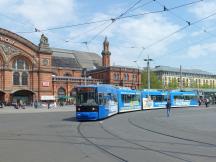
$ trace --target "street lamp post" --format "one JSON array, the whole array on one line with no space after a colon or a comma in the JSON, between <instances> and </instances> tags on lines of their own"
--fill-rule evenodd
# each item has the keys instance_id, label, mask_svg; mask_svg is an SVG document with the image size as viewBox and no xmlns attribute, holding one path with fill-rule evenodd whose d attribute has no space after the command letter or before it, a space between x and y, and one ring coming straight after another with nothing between
<instances>
[{"instance_id":1,"label":"street lamp post","mask_svg":"<svg viewBox=\"0 0 216 162\"><path fill-rule=\"evenodd\" d=\"M148 92L150 89L150 63L149 62L154 60L152 59L150 59L149 56L149 54L147 59L144 59L144 61L147 61L147 65L148 77Z\"/></svg>"},{"instance_id":2,"label":"street lamp post","mask_svg":"<svg viewBox=\"0 0 216 162\"><path fill-rule=\"evenodd\" d=\"M139 64L138 66L136 59L134 62L133 60L134 64L135 62L138 70L138 78L137 76L138 80L138 86L137 86L139 90L139 83L140 85L139 80L139 68L140 70Z\"/></svg>"}]
</instances>

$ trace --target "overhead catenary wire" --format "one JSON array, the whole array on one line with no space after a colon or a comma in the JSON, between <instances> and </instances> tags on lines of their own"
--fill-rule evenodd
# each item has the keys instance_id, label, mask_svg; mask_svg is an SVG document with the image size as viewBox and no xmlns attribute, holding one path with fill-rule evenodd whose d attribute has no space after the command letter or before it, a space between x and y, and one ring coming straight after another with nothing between
<instances>
[{"instance_id":1,"label":"overhead catenary wire","mask_svg":"<svg viewBox=\"0 0 216 162\"><path fill-rule=\"evenodd\" d=\"M157 11L149 12L139 14L124 16L126 14L134 7L139 3L142 1L140 0L138 1L123 13L116 17L117 18L112 19L111 18L112 22L106 26L101 30L94 36L88 41L86 41L87 44L94 40L95 39L103 32L113 24L116 20L126 18L132 17L141 16L149 14L156 13L164 12L166 10L161 10ZM173 7L173 9L176 9L184 6L189 5L200 2L201 1L203 0L198 0L200 1L196 1L181 5ZM145 48L143 47L142 47L143 50L140 52L140 56ZM169 37L175 34L176 33L172 33ZM144 4L146 5L150 3L148 2L146 3ZM182 30L186 27L182 27L184 28L180 29L180 31ZM175 31L178 32L179 32L179 31ZM154 1L156 0L152 0ZM162 41L161 39L160 41Z\"/></svg>"},{"instance_id":2,"label":"overhead catenary wire","mask_svg":"<svg viewBox=\"0 0 216 162\"><path fill-rule=\"evenodd\" d=\"M95 37L97 37L108 28L117 20L119 19L128 18L130 16L130 17L139 16L147 14L154 13L164 12L166 10L162 10L145 13L133 15L125 16L124 15L126 14L138 4L143 0L140 0L138 1L128 9L124 12L115 18L111 20L113 21L100 31L87 42L89 43L95 39L97 38ZM188 3L188 5L192 5L191 4L200 2L200 0L198 1L195 2L195 1L192 3ZM180 5L180 7L187 5L185 3L184 5ZM172 35L175 34L174 32ZM147 2L146 5L148 4ZM175 9L177 8L176 6ZM181 29L182 30L185 28ZM152 0L154 1L156 0ZM179 32L178 30L177 32Z\"/></svg>"},{"instance_id":3,"label":"overhead catenary wire","mask_svg":"<svg viewBox=\"0 0 216 162\"><path fill-rule=\"evenodd\" d=\"M52 28L42 29L39 31L45 31L56 30L68 28L76 27L80 26L93 24L97 23L110 21L111 19L110 18L108 19L99 20L87 22L75 24L64 26L54 27ZM15 32L18 33L33 33L37 31L25 31L23 32Z\"/></svg>"},{"instance_id":4,"label":"overhead catenary wire","mask_svg":"<svg viewBox=\"0 0 216 162\"><path fill-rule=\"evenodd\" d=\"M157 0L153 0L156 2L161 6L167 9L165 10L170 13L176 17L177 18L185 22L186 24L191 25L191 22L190 21L185 19L178 15L173 12L163 4ZM211 33L204 29L203 31L208 34L211 35L215 35ZM204 0L200 0L200 2L202 1Z\"/></svg>"},{"instance_id":5,"label":"overhead catenary wire","mask_svg":"<svg viewBox=\"0 0 216 162\"><path fill-rule=\"evenodd\" d=\"M58 30L63 29L76 27L81 26L94 24L102 22L106 22L111 21L109 22L115 21L119 19L122 19L135 17L144 16L148 14L152 14L162 12L166 12L163 10L156 10L158 11L154 11L142 13L130 15L124 16L122 15L121 17L111 18L104 19L92 21L86 22L75 24L62 26L49 28L45 29L40 29L36 28L35 27L33 31L18 31L15 33L28 33L30 34L35 32L39 32L39 31L41 32L53 30ZM171 7L170 6L169 10L173 10L183 7L191 5L202 1L204 0L197 0L199 1L194 1L189 3L185 3L177 6ZM146 5L148 4L147 2Z\"/></svg>"},{"instance_id":6,"label":"overhead catenary wire","mask_svg":"<svg viewBox=\"0 0 216 162\"><path fill-rule=\"evenodd\" d=\"M145 50L150 48L165 40L166 40L177 33L180 33L178 32L182 31L187 28L191 26L201 22L211 17L216 15L216 12L213 13L207 16L196 21L190 23L190 25L186 25L169 34L158 40L148 45L147 46L142 46L142 48L144 47L145 49ZM138 56L138 58L140 57L142 53Z\"/></svg>"},{"instance_id":7,"label":"overhead catenary wire","mask_svg":"<svg viewBox=\"0 0 216 162\"><path fill-rule=\"evenodd\" d=\"M138 9L150 4L154 2L154 0L149 0L151 1L148 1L141 5L132 9L130 12L132 12Z\"/></svg>"},{"instance_id":8,"label":"overhead catenary wire","mask_svg":"<svg viewBox=\"0 0 216 162\"><path fill-rule=\"evenodd\" d=\"M135 2L132 6L127 9L125 9L127 10L122 13L117 17L115 18L119 18L125 15L131 10L138 4L142 2L144 0L139 0Z\"/></svg>"},{"instance_id":9,"label":"overhead catenary wire","mask_svg":"<svg viewBox=\"0 0 216 162\"><path fill-rule=\"evenodd\" d=\"M69 38L66 40L64 41L67 42L71 42L72 38L77 38L83 35L84 33L85 35L88 34L90 32L91 32L102 26L103 26L108 22L102 22L104 23L100 24L100 26L98 25L88 29L88 30L85 31L76 35L71 38Z\"/></svg>"},{"instance_id":10,"label":"overhead catenary wire","mask_svg":"<svg viewBox=\"0 0 216 162\"><path fill-rule=\"evenodd\" d=\"M133 4L131 5L133 6L131 6L118 16L116 18L110 19L112 20L111 23L106 26L92 37L88 42L89 43L93 41L95 39L102 33L107 29L114 23L119 19L125 15L138 4L144 0L139 0L137 1Z\"/></svg>"}]
</instances>

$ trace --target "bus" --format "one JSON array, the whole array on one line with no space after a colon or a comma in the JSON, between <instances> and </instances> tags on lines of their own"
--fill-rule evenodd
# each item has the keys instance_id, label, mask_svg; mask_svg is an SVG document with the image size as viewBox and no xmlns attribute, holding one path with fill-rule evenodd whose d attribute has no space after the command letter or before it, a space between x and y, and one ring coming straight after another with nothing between
<instances>
[{"instance_id":1,"label":"bus","mask_svg":"<svg viewBox=\"0 0 216 162\"><path fill-rule=\"evenodd\" d=\"M76 116L77 120L94 120L103 119L107 117L118 113L118 106L117 93L117 89L112 85L82 85L76 87Z\"/></svg>"},{"instance_id":2,"label":"bus","mask_svg":"<svg viewBox=\"0 0 216 162\"><path fill-rule=\"evenodd\" d=\"M141 104L141 92L137 90L133 90L129 88L121 87L119 87L118 92L118 112L121 113L119 112L124 112L140 110L142 109Z\"/></svg>"}]
</instances>

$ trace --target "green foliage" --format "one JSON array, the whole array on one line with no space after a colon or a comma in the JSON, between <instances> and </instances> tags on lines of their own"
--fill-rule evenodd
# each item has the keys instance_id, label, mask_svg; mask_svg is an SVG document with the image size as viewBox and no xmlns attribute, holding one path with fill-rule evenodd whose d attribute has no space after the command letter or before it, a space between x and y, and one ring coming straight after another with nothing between
<instances>
[{"instance_id":1,"label":"green foliage","mask_svg":"<svg viewBox=\"0 0 216 162\"><path fill-rule=\"evenodd\" d=\"M150 72L150 88L153 89L162 89L162 81L158 79L157 75L153 72ZM142 86L140 87L143 89L147 89L148 87L148 74L145 70L142 74L141 79Z\"/></svg>"},{"instance_id":2,"label":"green foliage","mask_svg":"<svg viewBox=\"0 0 216 162\"><path fill-rule=\"evenodd\" d=\"M179 88L179 84L176 78L172 79L170 83L169 81L169 85L164 86L162 83L162 80L157 77L156 73L152 72L150 74L150 88L153 89L175 89ZM212 88L216 88L216 86L214 86L214 87L207 84L199 85L195 82L191 82L189 86L185 86L182 88L200 88L205 89ZM141 78L141 82L142 84L141 89L147 89L148 87L148 76L147 71L143 71L145 72L142 72ZM188 85L187 81L186 84L187 85Z\"/></svg>"},{"instance_id":3,"label":"green foliage","mask_svg":"<svg viewBox=\"0 0 216 162\"><path fill-rule=\"evenodd\" d=\"M210 88L210 86L209 85L205 83L206 84L201 85L200 89L201 88L207 89L205 88Z\"/></svg>"},{"instance_id":4,"label":"green foliage","mask_svg":"<svg viewBox=\"0 0 216 162\"><path fill-rule=\"evenodd\" d=\"M178 88L178 86L177 79L175 78L173 79L172 79L170 84L168 86L169 89L174 89Z\"/></svg>"}]
</instances>

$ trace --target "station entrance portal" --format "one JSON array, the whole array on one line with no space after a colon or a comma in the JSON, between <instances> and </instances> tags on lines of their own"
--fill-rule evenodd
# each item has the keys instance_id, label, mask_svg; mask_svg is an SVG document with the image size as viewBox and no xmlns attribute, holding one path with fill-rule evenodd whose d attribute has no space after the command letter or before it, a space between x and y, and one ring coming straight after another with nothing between
<instances>
[{"instance_id":1,"label":"station entrance portal","mask_svg":"<svg viewBox=\"0 0 216 162\"><path fill-rule=\"evenodd\" d=\"M20 90L15 92L12 94L12 103L17 103L17 101L22 101L22 103L24 103L26 105L31 105L31 104L33 101L33 97L34 93L32 91L24 90Z\"/></svg>"},{"instance_id":2,"label":"station entrance portal","mask_svg":"<svg viewBox=\"0 0 216 162\"><path fill-rule=\"evenodd\" d=\"M0 92L0 102L4 102L5 93L1 91Z\"/></svg>"}]
</instances>

